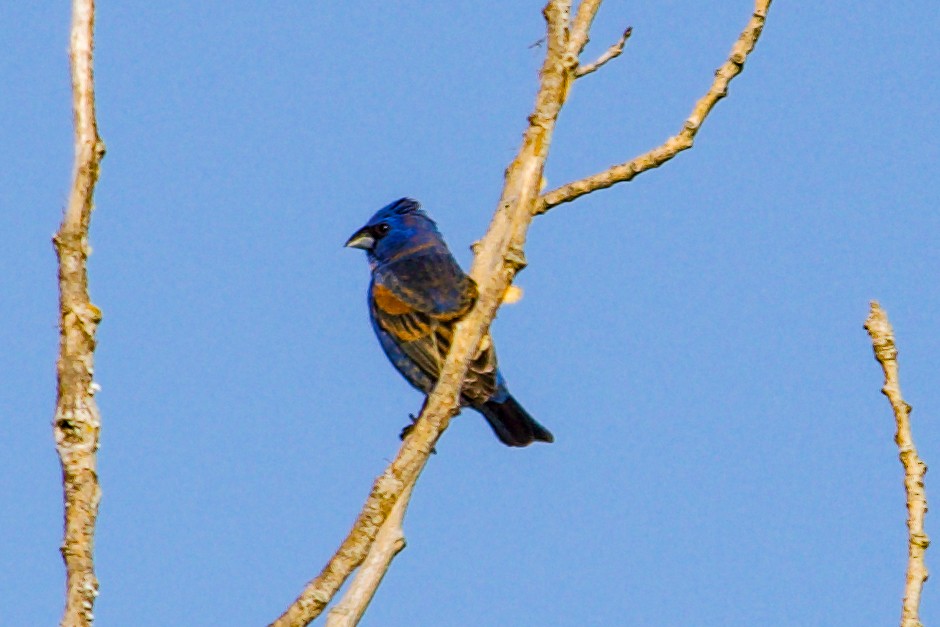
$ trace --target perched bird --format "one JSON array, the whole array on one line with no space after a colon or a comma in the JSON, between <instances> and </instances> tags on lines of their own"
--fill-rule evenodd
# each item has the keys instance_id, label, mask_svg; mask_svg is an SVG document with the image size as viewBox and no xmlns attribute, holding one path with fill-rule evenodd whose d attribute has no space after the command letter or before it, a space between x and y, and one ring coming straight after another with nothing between
<instances>
[{"instance_id":1,"label":"perched bird","mask_svg":"<svg viewBox=\"0 0 940 627\"><path fill-rule=\"evenodd\" d=\"M344 246L363 249L367 252L372 276L368 291L370 317L374 330L387 357L401 374L417 389L428 395L438 378L451 343L455 323L470 311L477 297L477 286L462 270L450 252L436 226L414 199L402 198L380 209L366 224L349 238ZM470 365L461 394L461 404L475 409L485 417L500 441L509 446L527 446L534 441L553 442L553 435L529 415L508 391L505 380L499 372L493 344L488 334L482 339L478 353Z\"/></svg>"}]
</instances>

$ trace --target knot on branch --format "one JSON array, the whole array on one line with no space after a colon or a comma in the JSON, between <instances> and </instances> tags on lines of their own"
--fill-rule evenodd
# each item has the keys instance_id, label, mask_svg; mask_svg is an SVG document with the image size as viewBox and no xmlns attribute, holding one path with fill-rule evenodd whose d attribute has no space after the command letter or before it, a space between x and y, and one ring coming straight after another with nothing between
<instances>
[{"instance_id":1,"label":"knot on branch","mask_svg":"<svg viewBox=\"0 0 940 627\"><path fill-rule=\"evenodd\" d=\"M879 337L873 339L873 349L876 360L883 363L887 361L896 361L898 354L894 341L891 337Z\"/></svg>"},{"instance_id":2,"label":"knot on branch","mask_svg":"<svg viewBox=\"0 0 940 627\"><path fill-rule=\"evenodd\" d=\"M66 310L63 317L63 326L67 329L80 329L87 340L94 342L94 336L98 325L102 319L102 313L100 309L90 302L78 302L65 305Z\"/></svg>"},{"instance_id":3,"label":"knot on branch","mask_svg":"<svg viewBox=\"0 0 940 627\"><path fill-rule=\"evenodd\" d=\"M578 57L573 51L567 50L561 57L560 62L565 71L569 73L574 73L579 64Z\"/></svg>"},{"instance_id":4,"label":"knot on branch","mask_svg":"<svg viewBox=\"0 0 940 627\"><path fill-rule=\"evenodd\" d=\"M517 246L511 246L504 256L504 263L511 269L514 274L519 272L527 266L527 261L523 250Z\"/></svg>"},{"instance_id":5,"label":"knot on branch","mask_svg":"<svg viewBox=\"0 0 940 627\"><path fill-rule=\"evenodd\" d=\"M83 408L76 412L71 411L56 417L54 422L56 443L62 455L77 455L90 453L96 451L98 447L98 434L100 427L97 412Z\"/></svg>"},{"instance_id":6,"label":"knot on branch","mask_svg":"<svg viewBox=\"0 0 940 627\"><path fill-rule=\"evenodd\" d=\"M387 498L400 492L403 486L403 481L390 472L385 472L376 481L374 490L374 494L380 498Z\"/></svg>"},{"instance_id":7,"label":"knot on branch","mask_svg":"<svg viewBox=\"0 0 940 627\"><path fill-rule=\"evenodd\" d=\"M67 255L81 254L86 256L89 249L86 241L86 235L78 231L69 224L68 227L64 226L60 231L53 235L52 240L57 253L64 260ZM74 268L64 268L62 269L74 271ZM69 260L72 264L77 262Z\"/></svg>"}]
</instances>

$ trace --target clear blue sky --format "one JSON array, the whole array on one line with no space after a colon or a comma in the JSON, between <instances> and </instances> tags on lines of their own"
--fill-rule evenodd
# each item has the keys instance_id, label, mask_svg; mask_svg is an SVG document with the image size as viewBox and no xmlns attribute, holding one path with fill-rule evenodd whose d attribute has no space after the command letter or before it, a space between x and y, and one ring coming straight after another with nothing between
<instances>
[{"instance_id":1,"label":"clear blue sky","mask_svg":"<svg viewBox=\"0 0 940 627\"><path fill-rule=\"evenodd\" d=\"M898 332L904 393L914 408L915 437L927 464L940 465L938 147L940 86L939 16L921 5L777 2L755 54L704 127L694 150L626 185L603 191L537 219L530 232L523 302L501 311L494 328L503 369L521 403L556 434L556 444L515 451L499 445L479 415L468 411L452 424L417 487L406 523L408 540L362 624L371 626L558 625L891 625L898 619L906 552L905 508L892 420L863 323L870 298L880 298ZM422 200L464 265L489 219L533 101L543 28L539 3L99 2L97 65L100 131L107 145L92 228L91 294L104 313L97 364L103 424L100 470L103 493L97 546L99 626L260 625L274 618L322 566L349 528L372 482L398 448L398 431L422 402L385 360L366 320L366 259L340 245L380 206L405 194ZM71 120L67 68L68 2L7 3L2 13L0 223L6 319L0 330L4 438L0 439L0 625L55 625L63 597L59 471L51 433L57 340L55 262L50 240L60 218L71 170ZM728 2L607 2L599 13L588 55L595 56L629 24L635 32L622 58L577 84L560 120L546 176L554 186L632 157L676 132L753 10L750 0ZM926 585L923 619L940 621L940 595L933 580ZM940 502L932 473L927 495Z\"/></svg>"}]
</instances>

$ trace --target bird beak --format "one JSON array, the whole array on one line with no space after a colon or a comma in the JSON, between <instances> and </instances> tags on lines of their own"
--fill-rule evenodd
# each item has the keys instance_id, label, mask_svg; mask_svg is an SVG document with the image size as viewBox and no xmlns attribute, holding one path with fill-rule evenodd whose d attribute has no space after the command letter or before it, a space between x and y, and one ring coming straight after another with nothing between
<instances>
[{"instance_id":1,"label":"bird beak","mask_svg":"<svg viewBox=\"0 0 940 627\"><path fill-rule=\"evenodd\" d=\"M363 227L363 228L354 233L346 242L344 246L366 250L371 250L375 243L375 239L369 227Z\"/></svg>"}]
</instances>

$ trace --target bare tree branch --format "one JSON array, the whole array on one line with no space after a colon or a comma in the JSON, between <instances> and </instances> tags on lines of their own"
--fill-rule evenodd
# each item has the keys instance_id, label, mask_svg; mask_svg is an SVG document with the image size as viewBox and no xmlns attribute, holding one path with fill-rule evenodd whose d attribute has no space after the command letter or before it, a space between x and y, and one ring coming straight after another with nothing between
<instances>
[{"instance_id":1,"label":"bare tree branch","mask_svg":"<svg viewBox=\"0 0 940 627\"><path fill-rule=\"evenodd\" d=\"M276 627L295 627L305 625L319 615L351 572L362 563L380 528L403 491L417 479L438 439L459 407L458 397L469 364L515 272L524 265L522 246L538 193L539 184L555 121L568 88L575 60L564 65L568 49L567 28L571 2L552 0L544 9L547 25L547 50L541 73L541 85L520 152L507 170L504 191L489 229L478 245L471 274L477 283L479 294L475 307L456 327L451 347L437 384L427 400L417 422L403 443L395 460L376 481L363 509L349 535L318 576L309 583L301 594L271 626Z\"/></svg>"},{"instance_id":2,"label":"bare tree branch","mask_svg":"<svg viewBox=\"0 0 940 627\"><path fill-rule=\"evenodd\" d=\"M678 134L667 139L664 144L628 162L613 166L602 172L562 186L543 195L536 209L537 214L544 213L553 207L573 200L588 193L620 183L629 181L642 172L658 167L681 152L692 147L696 135L707 116L718 101L727 95L727 91L730 81L741 72L747 57L754 48L763 28L768 10L772 0L756 0L753 15L732 49L728 59L716 72L715 79L705 96L699 100Z\"/></svg>"},{"instance_id":3,"label":"bare tree branch","mask_svg":"<svg viewBox=\"0 0 940 627\"><path fill-rule=\"evenodd\" d=\"M94 534L100 493L96 470L96 456L100 426L100 415L94 399L93 364L96 329L102 314L89 300L87 279L88 231L93 204L93 193L105 148L97 133L93 72L94 0L74 0L69 53L70 57L75 135L75 155L72 187L60 229L53 239L59 263L60 321L60 350L57 365L57 401L53 428L63 473L65 533L61 550L67 571L66 602L61 625L69 627L92 625L94 601L98 593L98 583L94 572L93 555Z\"/></svg>"},{"instance_id":4,"label":"bare tree branch","mask_svg":"<svg viewBox=\"0 0 940 627\"><path fill-rule=\"evenodd\" d=\"M599 57L594 61L586 65L579 65L575 72L575 77L580 78L595 71L611 60L619 56L623 51L626 42L632 34L632 27L628 27L623 33L620 39Z\"/></svg>"},{"instance_id":5,"label":"bare tree branch","mask_svg":"<svg viewBox=\"0 0 940 627\"><path fill-rule=\"evenodd\" d=\"M339 603L329 612L325 627L355 627L361 619L395 556L404 549L406 543L402 523L414 485L408 485L396 502L385 522L380 529L363 563L358 569L352 582Z\"/></svg>"},{"instance_id":6,"label":"bare tree branch","mask_svg":"<svg viewBox=\"0 0 940 627\"><path fill-rule=\"evenodd\" d=\"M572 25L571 18L571 0L550 0L543 10L547 26L546 56L540 71L540 84L534 107L517 156L506 170L503 192L487 232L474 246L474 261L470 273L478 288L478 298L473 309L457 323L451 345L438 382L427 399L418 420L403 443L395 459L376 481L350 533L317 577L310 581L300 595L274 623L271 627L299 627L307 624L319 615L348 577L369 555L380 531L389 533L388 548L374 550L375 564L387 565L394 556L400 535L400 520L389 520L393 507L414 484L439 438L459 409L459 395L469 364L517 272L525 266L524 245L528 228L534 216L543 211L544 199L539 196L545 163L557 118L576 76L579 54L587 43L590 26L601 0L583 0ZM381 578L382 571L363 578L364 594L371 595ZM745 51L732 54L741 64L759 34L759 27ZM765 11L769 0L757 4ZM349 601L358 607L363 601ZM706 115L713 102L700 115Z\"/></svg>"},{"instance_id":7,"label":"bare tree branch","mask_svg":"<svg viewBox=\"0 0 940 627\"><path fill-rule=\"evenodd\" d=\"M589 40L589 32L602 0L581 0L570 30L570 54L576 57L580 56Z\"/></svg>"},{"instance_id":8,"label":"bare tree branch","mask_svg":"<svg viewBox=\"0 0 940 627\"><path fill-rule=\"evenodd\" d=\"M272 627L297 627L306 625L320 614L348 577L365 559L372 544L394 505L407 486L413 484L423 469L434 443L442 430L435 432L425 419L418 422L404 442L392 463L376 480L363 508L349 533L339 548L317 576L307 584L304 590L279 618L272 623ZM456 412L456 393L448 398L439 398L432 410L430 402L426 404L422 416L433 411L436 421L445 426L451 415Z\"/></svg>"},{"instance_id":9,"label":"bare tree branch","mask_svg":"<svg viewBox=\"0 0 940 627\"><path fill-rule=\"evenodd\" d=\"M881 364L886 379L882 391L889 400L895 416L897 429L895 439L899 449L899 457L905 473L904 483L907 499L909 543L909 554L900 627L922 627L919 618L919 607L923 585L928 577L924 556L930 541L923 528L927 507L924 479L927 469L925 464L919 457L913 439L910 420L911 406L904 401L899 385L897 355L893 329L884 311L876 301L872 301L865 327L871 337L876 360Z\"/></svg>"}]
</instances>

